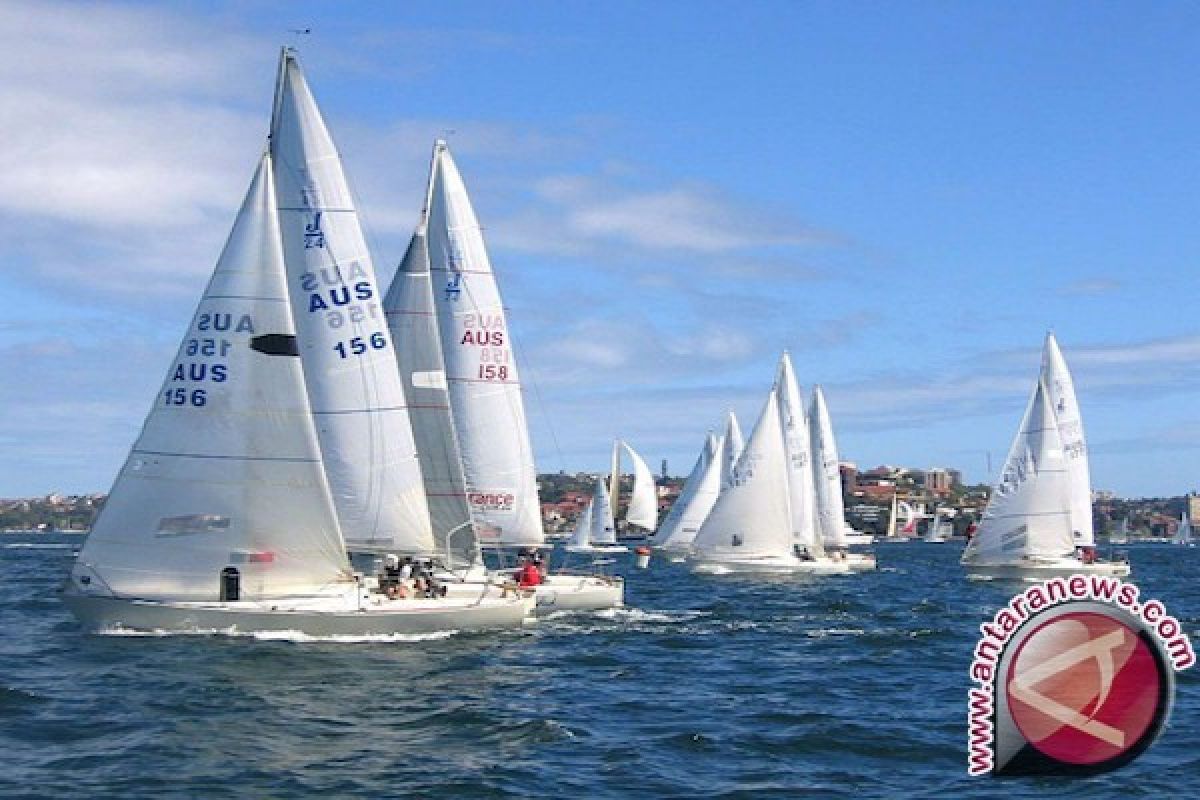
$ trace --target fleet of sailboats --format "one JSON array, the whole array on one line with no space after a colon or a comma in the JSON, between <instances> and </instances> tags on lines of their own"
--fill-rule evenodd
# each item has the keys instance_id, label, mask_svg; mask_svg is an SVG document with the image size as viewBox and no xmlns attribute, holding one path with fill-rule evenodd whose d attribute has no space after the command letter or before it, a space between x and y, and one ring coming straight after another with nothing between
<instances>
[{"instance_id":1,"label":"fleet of sailboats","mask_svg":"<svg viewBox=\"0 0 1200 800\"><path fill-rule=\"evenodd\" d=\"M438 554L405 399L371 261L335 147L291 49L281 55L269 143L216 268L138 438L71 572L65 597L70 608L89 626L176 629L298 630L310 634L381 634L519 626L532 608L533 598L486 583L467 595L397 600L365 590L350 568L347 548L384 549L421 556Z\"/></svg>"},{"instance_id":2,"label":"fleet of sailboats","mask_svg":"<svg viewBox=\"0 0 1200 800\"><path fill-rule=\"evenodd\" d=\"M177 630L295 630L316 635L383 634L518 627L533 611L603 609L624 604L624 582L618 577L562 570L544 576L538 585L517 587L509 573L487 567L484 551L545 549L535 465L509 317L466 186L445 140L435 141L420 218L387 294L383 296L337 150L292 49L281 55L267 144L221 255L146 421L69 576L65 602L87 626ZM747 441L731 410L720 434L708 432L682 490L660 527L657 484L645 460L625 441L614 440L609 474L599 477L564 549L570 553L609 554L628 550L617 538L623 459L633 480L623 524L672 560L687 560L697 572L761 572L842 575L875 568L875 556L849 548L872 539L847 525L836 438L824 391L815 385L807 404L786 351ZM1045 340L1040 371L999 481L961 561L971 577L1028 579L1074 572L1129 575L1129 563L1096 557L1086 441L1072 377L1054 335ZM356 555L400 554L437 564L442 591L426 597L394 597L352 567ZM893 495L888 538L914 537L918 513ZM945 543L953 533L949 515L935 508L924 541ZM1191 545L1190 519L1184 513L1173 541Z\"/></svg>"}]
</instances>

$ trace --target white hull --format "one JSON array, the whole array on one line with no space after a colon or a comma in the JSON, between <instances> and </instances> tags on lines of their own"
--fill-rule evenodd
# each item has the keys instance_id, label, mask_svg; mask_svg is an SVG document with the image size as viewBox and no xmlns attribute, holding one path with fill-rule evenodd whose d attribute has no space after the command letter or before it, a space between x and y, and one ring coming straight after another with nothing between
<instances>
[{"instance_id":1,"label":"white hull","mask_svg":"<svg viewBox=\"0 0 1200 800\"><path fill-rule=\"evenodd\" d=\"M624 553L629 551L628 547L620 545L575 545L573 546L567 546L564 548L566 552L575 553Z\"/></svg>"},{"instance_id":2,"label":"white hull","mask_svg":"<svg viewBox=\"0 0 1200 800\"><path fill-rule=\"evenodd\" d=\"M689 558L694 572L708 574L749 573L830 575L839 574L847 574L853 570L847 560L836 560L825 557L807 560L791 556L774 556L731 558L722 558L695 553Z\"/></svg>"},{"instance_id":3,"label":"white hull","mask_svg":"<svg viewBox=\"0 0 1200 800\"><path fill-rule=\"evenodd\" d=\"M389 600L374 594L363 601L361 610L352 596L266 601L212 602L176 602L120 599L67 592L63 602L86 627L93 630L124 629L173 632L228 631L239 633L293 631L312 636L351 636L429 633L443 631L469 631L519 628L533 609L534 599L530 593L481 596L470 602L461 598Z\"/></svg>"},{"instance_id":4,"label":"white hull","mask_svg":"<svg viewBox=\"0 0 1200 800\"><path fill-rule=\"evenodd\" d=\"M536 613L540 615L560 611L598 610L624 607L624 580L618 577L560 574L549 575L543 584L535 587Z\"/></svg>"},{"instance_id":5,"label":"white hull","mask_svg":"<svg viewBox=\"0 0 1200 800\"><path fill-rule=\"evenodd\" d=\"M844 554L845 556L845 561L850 571L854 572L869 571L877 570L877 562L875 556L869 553L858 553L848 552Z\"/></svg>"},{"instance_id":6,"label":"white hull","mask_svg":"<svg viewBox=\"0 0 1200 800\"><path fill-rule=\"evenodd\" d=\"M844 536L844 543L847 545L868 545L874 543L875 536L865 533L851 533L847 532Z\"/></svg>"},{"instance_id":7,"label":"white hull","mask_svg":"<svg viewBox=\"0 0 1200 800\"><path fill-rule=\"evenodd\" d=\"M963 564L969 578L979 579L1029 581L1039 581L1056 577L1064 577L1076 574L1124 577L1130 574L1130 565L1126 562L1095 562L1087 564L1078 559L1065 557L1056 559L1025 560L1017 563L971 564Z\"/></svg>"}]
</instances>

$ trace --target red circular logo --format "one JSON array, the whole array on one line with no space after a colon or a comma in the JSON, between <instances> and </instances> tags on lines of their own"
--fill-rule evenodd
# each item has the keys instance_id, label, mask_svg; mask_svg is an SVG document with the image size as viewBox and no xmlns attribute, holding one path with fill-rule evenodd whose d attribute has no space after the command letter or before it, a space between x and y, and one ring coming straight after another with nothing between
<instances>
[{"instance_id":1,"label":"red circular logo","mask_svg":"<svg viewBox=\"0 0 1200 800\"><path fill-rule=\"evenodd\" d=\"M1158 720L1164 680L1153 652L1137 631L1122 621L1102 613L1081 611L1059 615L1039 626L1022 641L1007 670L1005 686L1011 717L1025 739L1044 755L1065 764L1094 765L1117 759L1142 743Z\"/></svg>"}]
</instances>

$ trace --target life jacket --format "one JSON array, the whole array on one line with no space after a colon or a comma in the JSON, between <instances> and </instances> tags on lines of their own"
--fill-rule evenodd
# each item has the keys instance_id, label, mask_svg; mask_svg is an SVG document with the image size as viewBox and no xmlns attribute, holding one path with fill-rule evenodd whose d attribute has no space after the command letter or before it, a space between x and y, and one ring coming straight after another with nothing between
<instances>
[{"instance_id":1,"label":"life jacket","mask_svg":"<svg viewBox=\"0 0 1200 800\"><path fill-rule=\"evenodd\" d=\"M531 564L527 564L519 573L519 584L524 587L537 586L542 582L540 573L535 565Z\"/></svg>"}]
</instances>

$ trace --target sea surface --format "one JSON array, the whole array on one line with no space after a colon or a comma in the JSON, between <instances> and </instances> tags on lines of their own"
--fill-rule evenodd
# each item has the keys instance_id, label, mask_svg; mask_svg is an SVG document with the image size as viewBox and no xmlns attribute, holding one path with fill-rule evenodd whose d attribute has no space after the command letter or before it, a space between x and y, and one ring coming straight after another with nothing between
<instances>
[{"instance_id":1,"label":"sea surface","mask_svg":"<svg viewBox=\"0 0 1200 800\"><path fill-rule=\"evenodd\" d=\"M83 633L60 602L58 591L80 537L13 533L0 536L0 797L367 797L484 798L1097 797L1195 797L1200 779L1200 667L1180 674L1171 726L1147 754L1119 771L1088 779L991 779L966 776L966 674L978 629L1011 594L1011 586L967 582L957 564L960 545L890 544L879 546L879 572L851 577L757 580L731 576L693 576L681 565L657 561L645 572L622 563L629 609L540 620L521 632L383 641L324 641L208 635L96 635ZM1194 637L1200 626L1200 548L1149 545L1129 547L1143 596L1161 598Z\"/></svg>"}]
</instances>

